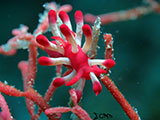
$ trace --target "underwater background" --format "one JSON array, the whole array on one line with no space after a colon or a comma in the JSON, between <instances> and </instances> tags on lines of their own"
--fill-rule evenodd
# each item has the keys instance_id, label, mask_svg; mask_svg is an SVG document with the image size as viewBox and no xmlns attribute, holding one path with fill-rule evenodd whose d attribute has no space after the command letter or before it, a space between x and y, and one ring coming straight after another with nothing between
<instances>
[{"instance_id":1,"label":"underwater background","mask_svg":"<svg viewBox=\"0 0 160 120\"><path fill-rule=\"evenodd\" d=\"M136 20L128 20L128 21L112 23L101 27L101 33L98 46L102 49L98 49L98 54L97 58L104 58L104 46L103 33L111 33L114 39L114 56L116 59L116 65L111 70L111 78L128 101L138 112L142 120L160 120L160 47L160 14L152 13L141 17ZM12 37L11 33L11 29L19 27L19 24L23 24L28 26L31 33L37 26L39 17L38 16L39 13L43 13L44 8L41 6L47 2L51 2L51 0L4 0L0 2L0 45L5 43ZM90 81L87 81L84 90L82 102L82 107L88 112L92 119L95 117L94 112L99 113L109 113L114 117L109 120L129 120L120 106L105 87L104 85L101 93L96 97L92 89L92 85ZM74 12L77 10L81 10L83 14L90 13L97 15L121 10L125 10L144 5L143 0L55 0L55 2L61 5L66 4L72 4L73 10L69 14L71 20L74 27ZM27 60L28 56L27 50L19 50L15 56L6 56L0 55L0 81L7 81L9 85L12 85L21 90L23 90L23 86L21 74L17 66L18 62L22 60ZM43 95L48 87L55 73L55 67L42 66L38 65L38 70L34 88ZM11 97L3 94L8 104L13 117L17 120L29 120L30 118L28 111L27 111L24 98ZM69 87L61 86L63 87L58 88L54 95L50 104L53 106L67 106L69 99L69 95L68 93ZM66 113L62 115L62 120L68 120L70 116L70 113ZM39 57L47 54L39 49ZM40 120L45 120L46 118L43 113ZM102 120L108 119L106 118Z\"/></svg>"}]
</instances>

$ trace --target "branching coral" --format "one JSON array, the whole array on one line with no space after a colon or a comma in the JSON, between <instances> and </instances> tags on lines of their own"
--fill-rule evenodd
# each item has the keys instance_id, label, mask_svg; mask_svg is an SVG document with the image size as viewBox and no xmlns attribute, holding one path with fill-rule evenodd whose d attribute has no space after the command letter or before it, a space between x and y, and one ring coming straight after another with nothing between
<instances>
[{"instance_id":1,"label":"branching coral","mask_svg":"<svg viewBox=\"0 0 160 120\"><path fill-rule=\"evenodd\" d=\"M156 2L156 0L143 0L145 1L147 5L143 5L138 7L127 10L122 10L114 12L104 14L96 15L96 16L92 14L89 13L85 15L85 21L93 24L94 22L97 18L98 17L102 18L101 19L101 21L103 25L108 24L115 22L130 20L134 20L139 17L145 15L150 14L148 13L155 12L160 13L160 3Z\"/></svg>"},{"instance_id":2,"label":"branching coral","mask_svg":"<svg viewBox=\"0 0 160 120\"><path fill-rule=\"evenodd\" d=\"M113 59L113 46L112 35L107 33L104 34L105 46L105 59L95 59L97 48L98 40L100 32L100 26L102 19L98 18L94 19L94 26L91 27L83 22L83 15L81 11L75 11L76 32L73 31L69 16L66 12L68 12L73 8L69 5L66 5L59 7L54 3L49 3L45 5L46 10L42 16L41 22L36 29L33 34L28 33L28 26L22 26L18 29L13 30L12 34L15 36L9 40L7 44L0 46L0 53L6 55L14 55L17 49L28 49L29 51L28 61L21 61L18 66L21 71L24 85L24 91L20 91L15 88L0 82L0 92L1 92L10 96L21 97L25 97L27 108L32 120L39 119L41 113L44 112L49 120L57 120L61 119L61 114L67 112L71 111L79 118L83 120L89 120L91 119L87 112L78 104L80 102L83 90L86 80L91 80L93 85L93 90L97 96L101 91L102 87L99 81L100 80L110 92L119 104L120 104L124 111L131 120L138 120L140 119L138 115L127 101L122 94L118 89L113 82L107 75L109 69L115 65L115 61ZM39 94L33 87L36 76L37 68L37 61L41 65L45 65L49 66L56 65L57 77L53 79L44 97ZM72 103L69 107L52 107L48 104L51 98L57 87L64 85L72 87L69 91ZM2 112L0 114L0 119L4 119L11 120L12 118L7 105L2 95L0 93L0 107L2 108ZM55 40L50 41L42 34L50 28L53 35L54 36L50 38ZM37 48L46 51L49 56L42 56L37 60ZM110 22L117 21L124 19L126 20L132 17L131 16L123 18L119 17L119 12L111 15L116 17ZM152 10L158 11L158 4L157 4L150 0L149 2L152 6ZM66 67L67 71L61 76L61 72L62 66ZM38 113L35 113L34 104L36 104L39 108ZM85 37L85 41L82 46L82 36L84 32ZM131 12L136 10L134 10L122 13L126 15ZM148 10L148 8L143 8L143 10ZM136 14L137 16L142 14ZM155 3L157 6L156 8Z\"/></svg>"}]
</instances>

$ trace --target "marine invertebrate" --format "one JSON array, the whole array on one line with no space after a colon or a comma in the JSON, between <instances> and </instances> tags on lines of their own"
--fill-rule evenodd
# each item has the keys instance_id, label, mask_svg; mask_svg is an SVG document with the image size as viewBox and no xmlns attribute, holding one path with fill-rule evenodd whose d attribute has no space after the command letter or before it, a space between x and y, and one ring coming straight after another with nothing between
<instances>
[{"instance_id":1,"label":"marine invertebrate","mask_svg":"<svg viewBox=\"0 0 160 120\"><path fill-rule=\"evenodd\" d=\"M102 65L108 68L108 69L114 66L115 64L114 60L110 59L103 60L99 59L91 59L86 55L88 51L92 45L92 31L89 25L85 24L84 26L83 23L83 16L81 11L76 11L75 14L75 19L77 26L78 32L83 32L86 38L86 40L82 48L81 47L80 48L81 44L82 35L80 35L71 31L71 26L68 15L63 11L59 11L59 15L64 24L60 25L60 30L55 28L57 28L57 14L55 11L51 10L49 12L49 19L51 26L55 26L51 29L53 29L52 33L55 35L59 35L60 36L55 36L51 37L57 41L50 42L45 36L41 35L40 34L37 38L37 42L43 46L47 49L50 50L49 55L55 53L60 54L61 57L40 57L38 62L42 65L55 65L64 64L72 68L72 72L60 78L56 78L53 82L54 86L58 87L66 83L66 86L70 86L73 85L78 82L78 80L85 82L84 81L90 79L92 79L91 80L93 84L93 90L97 96L100 92L102 88L100 83L97 77L99 77L101 73L106 73L105 69L101 69L96 65ZM64 35L65 39L63 39L61 34L60 33L60 32ZM59 34L55 34L56 32L59 33ZM51 52L53 51L54 53Z\"/></svg>"},{"instance_id":2,"label":"marine invertebrate","mask_svg":"<svg viewBox=\"0 0 160 120\"><path fill-rule=\"evenodd\" d=\"M134 120L138 120L140 118L123 96L119 91L115 85L106 74L110 68L114 66L115 64L114 60L112 60L113 51L112 44L112 38L111 34L104 34L105 44L105 59L95 59L98 40L99 35L100 31L100 19L98 18L92 28L87 24L83 25L83 15L81 11L76 11L75 16L76 26L76 32L73 32L69 17L66 12L70 12L72 6L68 5L63 6L58 9L56 3L49 3L44 7L48 10L42 16L44 17L33 34L27 32L28 27L22 26L18 29L13 30L13 35L16 36L9 40L7 44L0 46L0 53L7 55L11 55L15 54L17 49L24 48L29 50L28 61L20 61L18 66L22 74L23 81L24 85L24 91L20 91L15 88L0 82L0 92L1 92L10 96L21 97L25 97L27 108L32 120L39 119L41 113L44 112L47 116L49 120L59 120L62 116L58 113L62 113L70 111L76 114L79 118L83 120L87 120L91 119L87 112L77 103L80 101L85 83L86 80L91 80L93 84L93 89L96 95L100 93L102 88L100 83L98 79L99 78L111 93L114 97L120 104L130 119ZM39 94L33 87L36 75L37 69L37 48L39 48L46 51L50 57L40 57L38 61L40 65L57 65L57 77L53 79L44 97ZM50 107L49 102L56 88L64 84L67 86L73 86L69 91L73 105L70 105L70 107ZM54 41L50 41L42 34L48 30L49 25L51 26L51 30L54 36L51 38L56 40ZM69 69L61 77L61 64L62 64ZM82 31L84 34L86 39L81 49L82 37ZM38 113L35 113L34 104L36 104L39 108ZM8 113L8 107L5 112ZM2 108L4 112L5 109ZM100 65L101 67L97 67ZM59 16L58 18L57 13Z\"/></svg>"}]
</instances>

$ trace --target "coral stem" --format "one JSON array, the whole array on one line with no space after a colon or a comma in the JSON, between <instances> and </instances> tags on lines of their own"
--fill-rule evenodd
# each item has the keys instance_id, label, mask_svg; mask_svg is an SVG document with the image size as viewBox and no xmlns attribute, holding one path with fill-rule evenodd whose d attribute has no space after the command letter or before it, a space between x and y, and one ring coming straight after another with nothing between
<instances>
[{"instance_id":1,"label":"coral stem","mask_svg":"<svg viewBox=\"0 0 160 120\"><path fill-rule=\"evenodd\" d=\"M28 84L31 88L33 86L36 75L37 67L37 48L35 46L31 45L29 47L29 57L28 70L28 74L27 78L28 82Z\"/></svg>"},{"instance_id":2,"label":"coral stem","mask_svg":"<svg viewBox=\"0 0 160 120\"><path fill-rule=\"evenodd\" d=\"M1 120L2 117L2 120L12 120L12 117L7 104L4 98L1 94L0 92L0 106L2 110L2 112L0 112L0 120Z\"/></svg>"},{"instance_id":3,"label":"coral stem","mask_svg":"<svg viewBox=\"0 0 160 120\"><path fill-rule=\"evenodd\" d=\"M21 61L18 65L18 66L21 71L22 76L23 80L23 83L24 91L27 91L28 89L27 77L28 71L28 62L24 61ZM27 98L25 98L26 104L28 111L31 116L31 118L34 118L35 114L34 109L34 102L31 100Z\"/></svg>"},{"instance_id":4,"label":"coral stem","mask_svg":"<svg viewBox=\"0 0 160 120\"><path fill-rule=\"evenodd\" d=\"M111 79L107 76L103 76L102 78L101 76L101 80L106 87L110 92L119 104L120 104L124 111L130 119L131 120L140 120L140 119L138 115L133 109L129 103L127 101L122 94L115 85Z\"/></svg>"},{"instance_id":5,"label":"coral stem","mask_svg":"<svg viewBox=\"0 0 160 120\"><path fill-rule=\"evenodd\" d=\"M141 7L137 7L129 10L123 11L114 12L105 14L98 15L101 19L102 24L107 24L115 22L130 20L135 19L140 16L141 16L151 13L153 10L153 8L149 6L150 7L143 6L139 6ZM86 14L85 17L85 21L93 24L96 19L97 19L97 16L95 16L91 14Z\"/></svg>"}]
</instances>

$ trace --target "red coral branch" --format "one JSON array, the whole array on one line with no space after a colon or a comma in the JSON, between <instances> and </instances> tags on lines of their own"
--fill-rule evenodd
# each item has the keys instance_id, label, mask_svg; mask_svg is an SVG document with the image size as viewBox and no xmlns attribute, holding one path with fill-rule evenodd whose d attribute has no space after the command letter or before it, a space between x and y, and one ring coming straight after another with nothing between
<instances>
[{"instance_id":1,"label":"red coral branch","mask_svg":"<svg viewBox=\"0 0 160 120\"><path fill-rule=\"evenodd\" d=\"M88 114L84 109L81 109L83 108L78 105L75 106L70 110L75 114L82 120L91 120L91 119Z\"/></svg>"},{"instance_id":2,"label":"red coral branch","mask_svg":"<svg viewBox=\"0 0 160 120\"><path fill-rule=\"evenodd\" d=\"M107 76L103 76L102 78L101 76L101 80L106 87L117 101L121 106L127 115L131 120L139 120L139 116L138 115L133 109L131 106L124 97L115 85L111 79ZM113 41L112 41L113 39L111 34L104 34L105 46L105 58L110 59L112 59L113 55Z\"/></svg>"},{"instance_id":3,"label":"red coral branch","mask_svg":"<svg viewBox=\"0 0 160 120\"><path fill-rule=\"evenodd\" d=\"M160 12L160 4L159 4L153 0L145 0L148 1L150 4L150 6L142 6L138 7L128 10L122 11L121 9L121 11L109 13L97 15L97 16L90 14L86 14L85 17L85 21L93 24L97 18L99 16L101 19L102 25L111 23L116 22L130 20L136 19L137 17L145 15L150 13L154 11L159 12Z\"/></svg>"},{"instance_id":4,"label":"red coral branch","mask_svg":"<svg viewBox=\"0 0 160 120\"><path fill-rule=\"evenodd\" d=\"M32 100L33 101L44 111L48 108L50 108L49 104L47 104L46 100L38 93L32 88L30 88L26 91L24 92L20 92L22 91L15 89L17 88L12 87L1 82L0 83L0 92L1 92L7 95L12 96L19 97L23 97L23 96L27 98L28 99ZM47 118L52 119L59 120L59 118L56 114L52 114L47 116L49 117ZM34 117L33 115L32 117Z\"/></svg>"},{"instance_id":5,"label":"red coral branch","mask_svg":"<svg viewBox=\"0 0 160 120\"><path fill-rule=\"evenodd\" d=\"M10 111L6 102L4 98L0 92L0 105L2 112L0 112L0 120L12 120L12 117Z\"/></svg>"},{"instance_id":6,"label":"red coral branch","mask_svg":"<svg viewBox=\"0 0 160 120\"><path fill-rule=\"evenodd\" d=\"M21 71L23 79L24 92L25 91L29 90L28 89L28 85L27 87L28 83L28 80L27 82L28 78L27 76L28 70L28 62L24 61L21 61L18 65L18 67ZM36 117L34 111L34 105L33 101L29 100L31 99L25 98L28 111L31 116L31 119L33 120L36 118L34 117L38 118L38 116Z\"/></svg>"},{"instance_id":7,"label":"red coral branch","mask_svg":"<svg viewBox=\"0 0 160 120\"><path fill-rule=\"evenodd\" d=\"M133 109L129 103L127 101L122 94L115 85L111 79L107 76L103 76L102 78L101 76L101 80L102 82L110 92L116 100L121 106L127 115L131 120L140 120L139 116L138 115Z\"/></svg>"},{"instance_id":8,"label":"red coral branch","mask_svg":"<svg viewBox=\"0 0 160 120\"><path fill-rule=\"evenodd\" d=\"M30 99L36 103L42 110L46 110L45 109L50 107L40 94L35 91L34 89L30 88L25 92L24 96Z\"/></svg>"},{"instance_id":9,"label":"red coral branch","mask_svg":"<svg viewBox=\"0 0 160 120\"><path fill-rule=\"evenodd\" d=\"M149 3L152 8L155 12L160 13L160 3L156 2L156 0L144 0Z\"/></svg>"},{"instance_id":10,"label":"red coral branch","mask_svg":"<svg viewBox=\"0 0 160 120\"><path fill-rule=\"evenodd\" d=\"M72 103L73 101L73 106L71 107L58 107L50 108L45 110L45 114L47 115L55 113L63 113L71 111L72 112L78 116L81 120L91 120L91 119L88 114L83 108L82 110L82 107L77 104L77 98L76 91L74 89L70 89L69 92L71 97Z\"/></svg>"},{"instance_id":11,"label":"red coral branch","mask_svg":"<svg viewBox=\"0 0 160 120\"><path fill-rule=\"evenodd\" d=\"M2 54L8 56L12 56L16 54L16 50L14 49L8 51L4 51L4 50L0 45L0 54Z\"/></svg>"},{"instance_id":12,"label":"red coral branch","mask_svg":"<svg viewBox=\"0 0 160 120\"><path fill-rule=\"evenodd\" d=\"M1 92L7 95L12 96L19 97L24 96L24 93L19 90L18 90L15 88L11 86L5 84L1 82L0 83L0 92Z\"/></svg>"},{"instance_id":13,"label":"red coral branch","mask_svg":"<svg viewBox=\"0 0 160 120\"><path fill-rule=\"evenodd\" d=\"M27 81L28 87L32 87L33 86L36 75L37 69L37 48L35 46L31 45L29 47L29 59L28 68Z\"/></svg>"},{"instance_id":14,"label":"red coral branch","mask_svg":"<svg viewBox=\"0 0 160 120\"><path fill-rule=\"evenodd\" d=\"M48 104L52 96L56 89L56 87L51 84L53 84L53 80L49 87L44 97L45 100ZM43 110L40 108L39 107L38 114L40 117L40 113L41 114Z\"/></svg>"}]
</instances>

